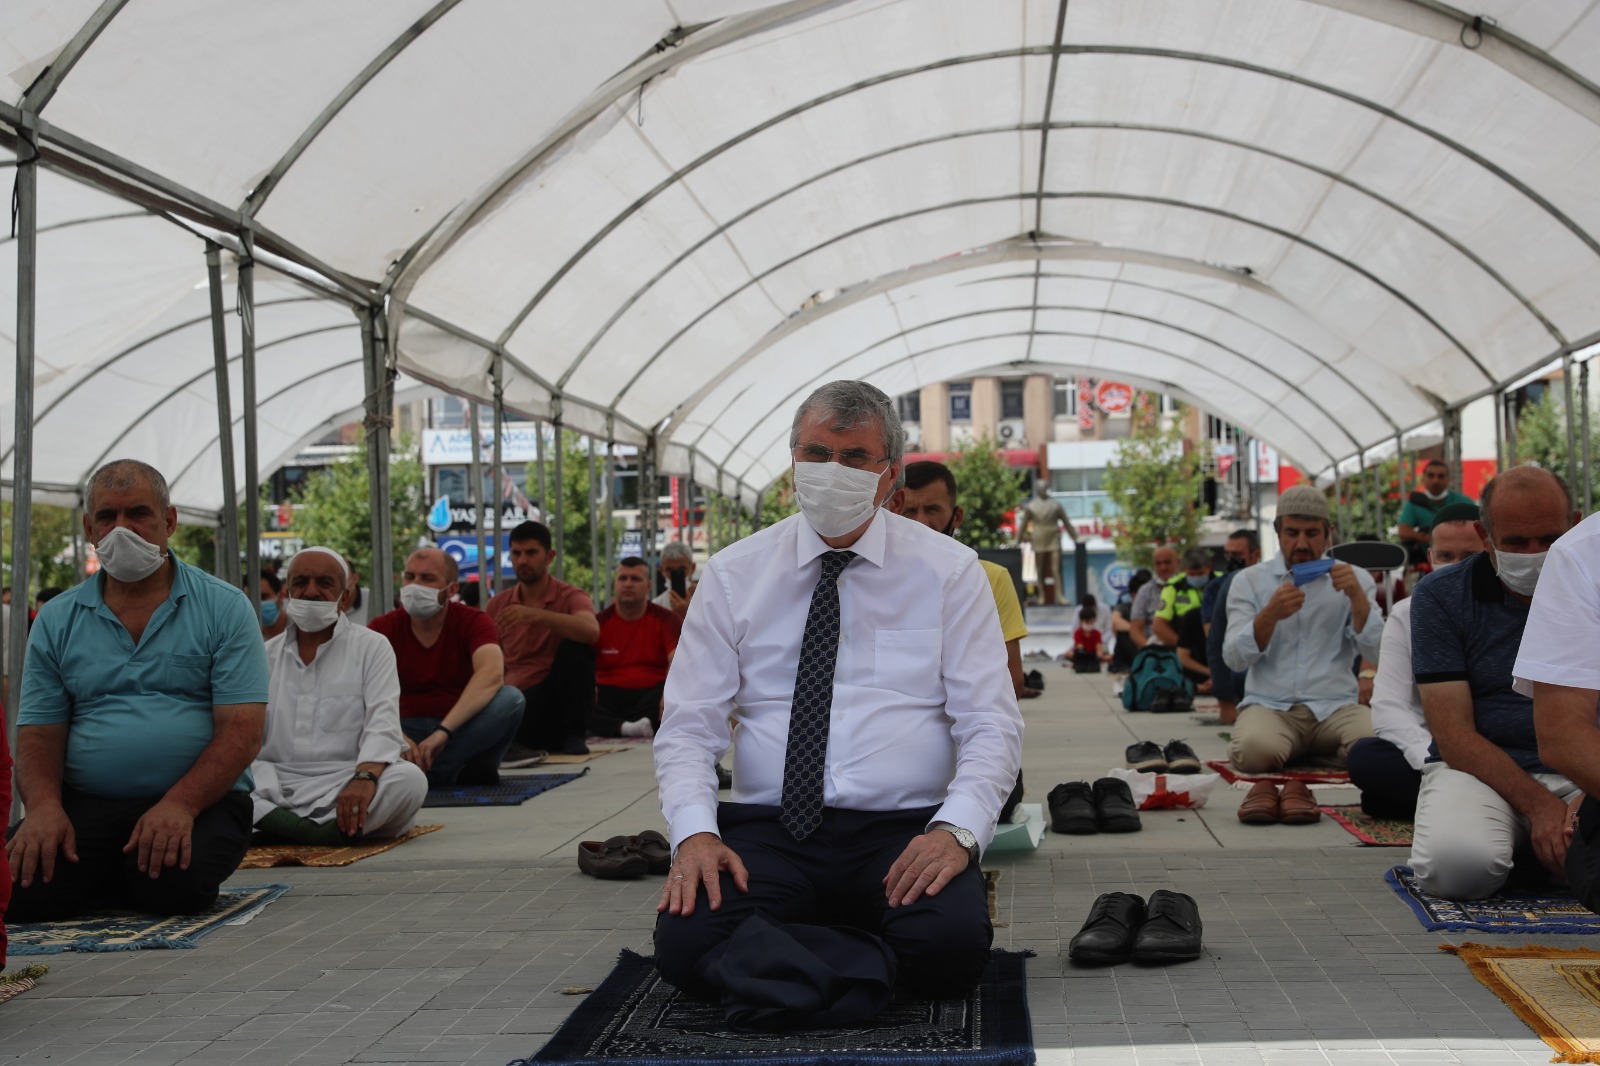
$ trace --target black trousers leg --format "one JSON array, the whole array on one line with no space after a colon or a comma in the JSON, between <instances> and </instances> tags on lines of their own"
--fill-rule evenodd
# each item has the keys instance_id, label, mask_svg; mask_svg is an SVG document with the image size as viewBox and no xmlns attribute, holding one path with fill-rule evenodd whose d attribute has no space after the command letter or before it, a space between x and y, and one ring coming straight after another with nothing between
<instances>
[{"instance_id":1,"label":"black trousers leg","mask_svg":"<svg viewBox=\"0 0 1600 1066\"><path fill-rule=\"evenodd\" d=\"M1351 780L1361 791L1361 806L1364 812L1374 817L1414 821L1422 773L1412 768L1399 748L1389 741L1376 737L1357 740L1348 750L1347 767Z\"/></svg>"},{"instance_id":2,"label":"black trousers leg","mask_svg":"<svg viewBox=\"0 0 1600 1066\"><path fill-rule=\"evenodd\" d=\"M220 883L236 870L248 847L251 828L251 803L247 793L231 792L197 817L192 831L190 869L163 868L155 879L137 870L137 854L121 852L139 818L156 803L156 799L120 800L99 797L63 788L63 806L74 827L79 863L70 863L58 857L55 875L48 884L38 879L27 889L17 886L6 915L14 921L51 921L74 917L96 908L110 906L163 915L200 913L216 901Z\"/></svg>"},{"instance_id":3,"label":"black trousers leg","mask_svg":"<svg viewBox=\"0 0 1600 1066\"><path fill-rule=\"evenodd\" d=\"M525 705L522 725L517 734L517 741L527 747L561 752L572 740L583 741L595 699L595 658L593 646L568 640L559 643L550 673L539 684L523 690Z\"/></svg>"},{"instance_id":4,"label":"black trousers leg","mask_svg":"<svg viewBox=\"0 0 1600 1066\"><path fill-rule=\"evenodd\" d=\"M1579 824L1566 854L1565 867L1570 887L1579 902L1592 911L1600 914L1600 805L1594 798L1586 796L1579 807Z\"/></svg>"},{"instance_id":5,"label":"black trousers leg","mask_svg":"<svg viewBox=\"0 0 1600 1066\"><path fill-rule=\"evenodd\" d=\"M691 916L658 915L655 936L657 964L664 977L688 993L714 999L716 993L699 977L695 967L707 951L728 938L749 915L759 913L775 924L849 925L883 937L899 958L900 984L915 992L939 996L964 994L982 977L992 937L981 871L971 865L937 896L925 896L908 905L889 909L882 878L912 838L920 833L937 808L891 812L865 812L825 809L822 826L804 841L796 842L778 822L778 807L724 802L719 809L719 825L724 841L740 856L749 874L749 892L741 894L726 873L721 879L723 901L720 910L711 912L703 886Z\"/></svg>"},{"instance_id":6,"label":"black trousers leg","mask_svg":"<svg viewBox=\"0 0 1600 1066\"><path fill-rule=\"evenodd\" d=\"M621 736L620 726L625 722L648 718L654 728L659 728L661 699L665 684L645 689L628 689L611 686L598 686L595 708L589 719L589 731L591 735L605 737Z\"/></svg>"}]
</instances>

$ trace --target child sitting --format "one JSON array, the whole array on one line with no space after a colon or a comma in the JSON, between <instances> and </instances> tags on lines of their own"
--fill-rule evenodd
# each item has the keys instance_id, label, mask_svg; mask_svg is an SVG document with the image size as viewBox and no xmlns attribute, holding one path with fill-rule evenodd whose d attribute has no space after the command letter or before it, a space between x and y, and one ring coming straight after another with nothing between
<instances>
[{"instance_id":1,"label":"child sitting","mask_svg":"<svg viewBox=\"0 0 1600 1066\"><path fill-rule=\"evenodd\" d=\"M1074 632L1074 644L1072 654L1072 665L1075 673L1100 673L1102 662L1110 657L1102 646L1103 636L1097 625L1097 612L1095 608L1086 606L1079 611L1079 623Z\"/></svg>"}]
</instances>

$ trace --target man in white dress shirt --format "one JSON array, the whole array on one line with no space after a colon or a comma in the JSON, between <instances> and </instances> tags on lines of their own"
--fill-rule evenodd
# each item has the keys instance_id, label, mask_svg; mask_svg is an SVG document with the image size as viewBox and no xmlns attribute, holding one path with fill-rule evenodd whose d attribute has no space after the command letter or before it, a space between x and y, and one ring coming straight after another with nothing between
<instances>
[{"instance_id":1,"label":"man in white dress shirt","mask_svg":"<svg viewBox=\"0 0 1600 1066\"><path fill-rule=\"evenodd\" d=\"M805 947L804 957L853 978L886 962L876 977L926 995L960 995L981 979L993 938L978 861L1020 767L1022 723L1010 681L993 597L974 551L935 531L881 509L899 482L905 433L886 394L863 382L841 381L822 386L799 406L790 435L799 513L728 547L706 564L666 687L663 725L654 745L661 800L676 855L657 908L657 965L667 980L696 995L721 997L735 1027L832 1024L871 1014L777 1005L762 1019L735 1018L733 1002L755 985L747 965L778 953L797 958L788 935ZM715 765L732 745L736 770L731 801L718 804ZM841 954L853 935L862 951L841 964ZM829 617L830 579L838 582Z\"/></svg>"},{"instance_id":2,"label":"man in white dress shirt","mask_svg":"<svg viewBox=\"0 0 1600 1066\"><path fill-rule=\"evenodd\" d=\"M401 757L405 748L399 723L399 682L394 653L387 639L348 620L339 610L351 576L343 557L329 549L315 546L296 553L290 564L285 605L288 627L265 645L270 674L265 743L252 767L254 823L264 833L298 843L338 845L357 837L396 837L410 828L427 791L426 775Z\"/></svg>"},{"instance_id":3,"label":"man in white dress shirt","mask_svg":"<svg viewBox=\"0 0 1600 1066\"><path fill-rule=\"evenodd\" d=\"M1413 601L1408 598L1394 605L1384 626L1371 704L1373 736L1356 741L1350 748L1346 765L1352 781L1361 791L1362 811L1374 817L1413 820L1425 765L1433 742L1412 668L1410 613ZM1434 573L1484 550L1485 544L1475 526L1480 514L1477 504L1452 504L1437 513L1427 554Z\"/></svg>"}]
</instances>

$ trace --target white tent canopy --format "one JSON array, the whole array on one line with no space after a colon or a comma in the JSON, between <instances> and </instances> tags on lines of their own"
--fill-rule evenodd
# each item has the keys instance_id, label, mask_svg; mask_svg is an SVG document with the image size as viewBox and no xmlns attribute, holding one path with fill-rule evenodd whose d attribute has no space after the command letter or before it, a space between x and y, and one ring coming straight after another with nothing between
<instances>
[{"instance_id":1,"label":"white tent canopy","mask_svg":"<svg viewBox=\"0 0 1600 1066\"><path fill-rule=\"evenodd\" d=\"M174 475L175 500L198 514L223 506L203 238L256 247L261 470L364 401L358 307L382 311L393 365L415 380L490 401L498 365L508 408L632 444L654 439L663 469L687 470L748 502L785 467L788 420L799 396L831 377L865 377L892 394L995 367L1123 378L1169 391L1249 429L1312 473L1328 469L1600 338L1600 9L1590 0L1481 0L1473 14L1430 0L614 0L277 0L11 0L0 9L0 146L41 160L34 473L42 489L68 496L102 457L137 453ZM0 307L0 345L14 339L13 303Z\"/></svg>"}]
</instances>

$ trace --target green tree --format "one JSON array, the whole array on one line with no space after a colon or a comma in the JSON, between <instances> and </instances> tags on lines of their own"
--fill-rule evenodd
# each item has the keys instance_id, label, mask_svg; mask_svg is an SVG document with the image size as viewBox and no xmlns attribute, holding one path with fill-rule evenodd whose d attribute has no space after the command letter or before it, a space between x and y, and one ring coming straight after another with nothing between
<instances>
[{"instance_id":1,"label":"green tree","mask_svg":"<svg viewBox=\"0 0 1600 1066\"><path fill-rule=\"evenodd\" d=\"M599 544L601 556L597 561L591 550L589 455L587 439L576 432L562 429L556 446L563 449L563 474L559 502L563 516L563 544L559 559L564 581L586 591L591 589L596 567L604 563L605 531L602 526ZM614 545L623 527L621 521L613 518L610 533ZM537 485L536 464L528 464L527 484ZM553 483L555 458L551 454L546 461L546 475ZM596 505L596 521L604 522L603 500ZM556 530L551 523L552 538Z\"/></svg>"},{"instance_id":2,"label":"green tree","mask_svg":"<svg viewBox=\"0 0 1600 1066\"><path fill-rule=\"evenodd\" d=\"M4 583L20 589L29 599L41 589L49 587L67 588L77 582L77 572L73 552L73 533L75 512L70 508L35 502L31 509L29 548L29 569L32 580L13 580L11 543L13 514L11 501L0 502L0 534L3 538Z\"/></svg>"},{"instance_id":3,"label":"green tree","mask_svg":"<svg viewBox=\"0 0 1600 1066\"><path fill-rule=\"evenodd\" d=\"M322 544L343 552L364 576L372 575L371 502L366 458L363 452L344 457L306 479L296 495L291 529L309 545ZM425 539L424 470L415 446L403 437L391 453L389 502L392 553L388 564L392 575L399 575L407 556Z\"/></svg>"},{"instance_id":4,"label":"green tree","mask_svg":"<svg viewBox=\"0 0 1600 1066\"><path fill-rule=\"evenodd\" d=\"M1199 507L1204 481L1199 451L1185 449L1181 428L1177 420L1163 430L1155 419L1136 419L1133 435L1122 441L1113 461L1106 468L1104 487L1119 512L1110 522L1119 558L1136 567L1150 567L1155 547L1168 544L1181 551L1197 542L1201 517ZM1097 503L1096 515L1106 517Z\"/></svg>"},{"instance_id":5,"label":"green tree","mask_svg":"<svg viewBox=\"0 0 1600 1066\"><path fill-rule=\"evenodd\" d=\"M786 469L780 478L770 486L762 496L760 513L762 528L770 526L799 511L799 505L795 498L791 470Z\"/></svg>"},{"instance_id":6,"label":"green tree","mask_svg":"<svg viewBox=\"0 0 1600 1066\"><path fill-rule=\"evenodd\" d=\"M1575 463L1569 455L1567 436L1567 412L1562 389L1547 387L1538 403L1523 407L1518 417L1516 456L1519 463L1534 462L1566 479L1572 487L1580 506L1583 495L1583 478L1576 473L1576 467L1581 464L1581 451ZM1600 456L1600 413L1591 405L1590 414L1590 458ZM1596 464L1587 472L1594 493L1600 496L1600 464ZM1574 434L1581 448L1581 420Z\"/></svg>"},{"instance_id":7,"label":"green tree","mask_svg":"<svg viewBox=\"0 0 1600 1066\"><path fill-rule=\"evenodd\" d=\"M999 443L987 432L964 446L964 450L952 457L948 465L957 482L959 503L965 514L957 535L960 541L974 548L1010 546L1011 538L1001 529L1006 513L1018 507L1027 494L1023 482L1026 472L1009 467L1002 458Z\"/></svg>"},{"instance_id":8,"label":"green tree","mask_svg":"<svg viewBox=\"0 0 1600 1066\"><path fill-rule=\"evenodd\" d=\"M1349 534L1373 533L1386 540L1392 539L1391 531L1397 526L1400 511L1409 492L1409 488L1401 485L1398 458L1392 457L1379 463L1376 473L1379 507L1375 515L1372 507L1373 471L1369 469L1365 474L1353 474L1339 479L1337 496L1330 503L1337 520L1340 503L1348 508Z\"/></svg>"}]
</instances>

